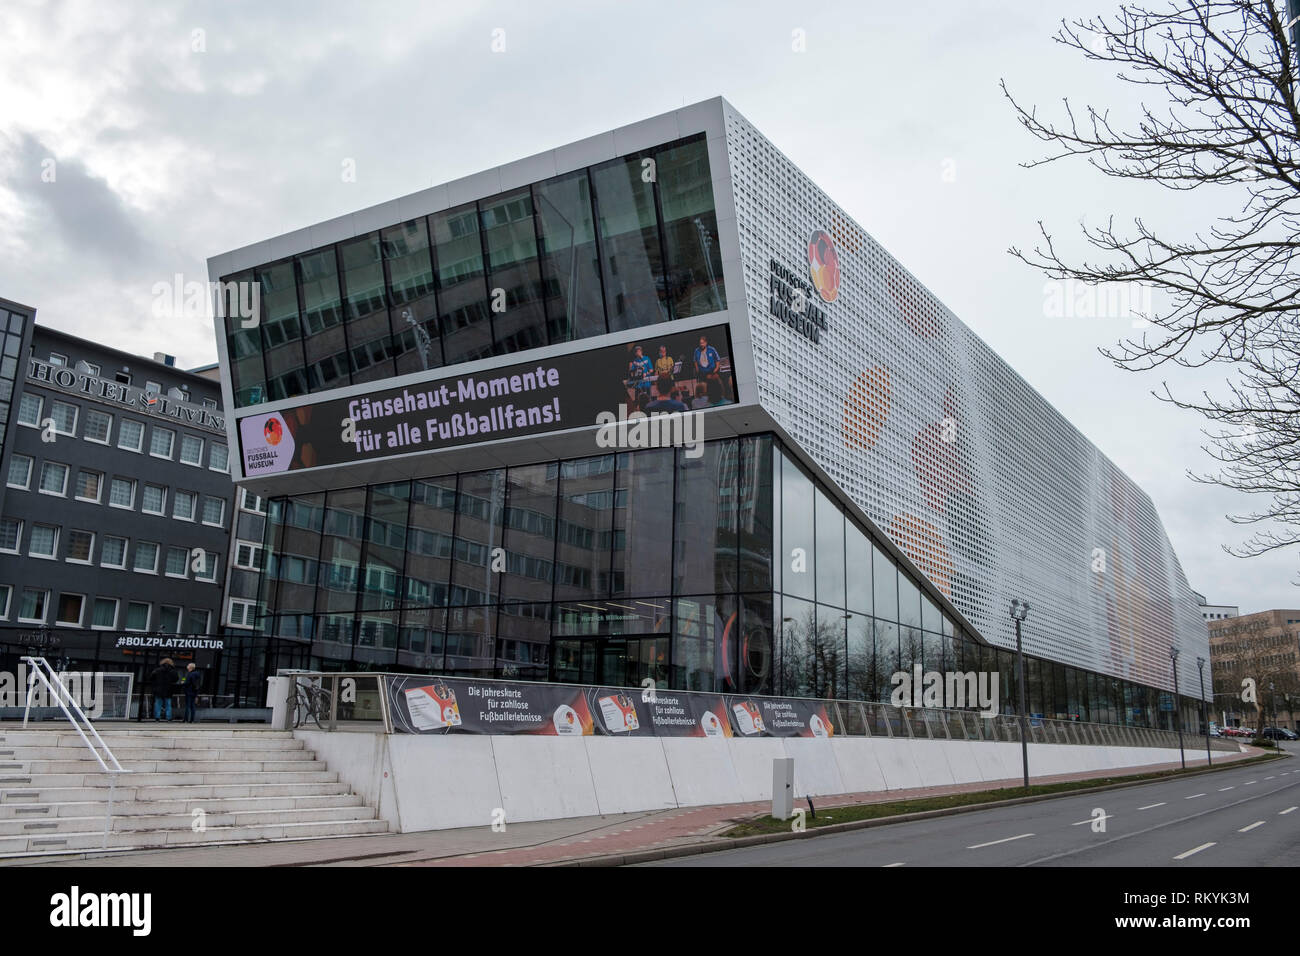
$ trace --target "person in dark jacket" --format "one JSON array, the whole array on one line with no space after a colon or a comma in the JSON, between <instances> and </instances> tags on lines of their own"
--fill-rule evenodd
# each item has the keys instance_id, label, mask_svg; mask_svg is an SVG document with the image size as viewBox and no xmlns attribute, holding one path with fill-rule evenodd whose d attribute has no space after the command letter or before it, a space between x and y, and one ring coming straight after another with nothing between
<instances>
[{"instance_id":1,"label":"person in dark jacket","mask_svg":"<svg viewBox=\"0 0 1300 956\"><path fill-rule=\"evenodd\" d=\"M178 681L178 677L174 663L170 658L164 658L156 668L150 673L148 678L154 698L154 720L164 719L168 721L172 720L172 694ZM165 719L161 716L165 711Z\"/></svg>"},{"instance_id":2,"label":"person in dark jacket","mask_svg":"<svg viewBox=\"0 0 1300 956\"><path fill-rule=\"evenodd\" d=\"M192 661L187 666L182 682L185 695L185 709L184 718L185 722L197 722L196 709L197 696L201 688L202 680L202 673Z\"/></svg>"}]
</instances>

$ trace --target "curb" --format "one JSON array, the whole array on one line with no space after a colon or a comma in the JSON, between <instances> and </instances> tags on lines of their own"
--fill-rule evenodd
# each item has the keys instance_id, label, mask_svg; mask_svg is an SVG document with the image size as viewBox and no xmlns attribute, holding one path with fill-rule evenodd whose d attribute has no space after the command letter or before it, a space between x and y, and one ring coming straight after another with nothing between
<instances>
[{"instance_id":1,"label":"curb","mask_svg":"<svg viewBox=\"0 0 1300 956\"><path fill-rule=\"evenodd\" d=\"M784 832L735 838L712 837L696 843L626 853L577 858L533 865L545 867L615 867L762 845L827 834L841 833L959 814L1039 802L1089 793L1096 793L1129 788L1160 781L1155 779L1084 788L1058 793L1035 795L941 809L922 811L818 827L800 833ZM1258 759L1276 755L1264 753L1239 762L1176 774L1180 778L1202 776L1240 767Z\"/></svg>"}]
</instances>

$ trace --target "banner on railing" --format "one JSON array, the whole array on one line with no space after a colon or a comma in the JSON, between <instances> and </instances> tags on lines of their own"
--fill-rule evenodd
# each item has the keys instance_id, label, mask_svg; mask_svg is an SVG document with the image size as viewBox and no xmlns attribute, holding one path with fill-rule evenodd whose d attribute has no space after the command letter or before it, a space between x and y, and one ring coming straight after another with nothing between
<instances>
[{"instance_id":1,"label":"banner on railing","mask_svg":"<svg viewBox=\"0 0 1300 956\"><path fill-rule=\"evenodd\" d=\"M807 699L761 697L662 690L525 683L425 676L389 677L385 682L395 733L525 734L555 736L774 737L830 737L838 733L833 703Z\"/></svg>"}]
</instances>

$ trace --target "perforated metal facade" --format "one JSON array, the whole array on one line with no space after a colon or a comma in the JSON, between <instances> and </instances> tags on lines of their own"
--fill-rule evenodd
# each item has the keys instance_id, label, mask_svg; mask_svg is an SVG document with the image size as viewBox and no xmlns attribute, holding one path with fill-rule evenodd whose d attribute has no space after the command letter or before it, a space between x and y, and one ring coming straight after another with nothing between
<instances>
[{"instance_id":1,"label":"perforated metal facade","mask_svg":"<svg viewBox=\"0 0 1300 956\"><path fill-rule=\"evenodd\" d=\"M1150 498L725 101L719 101L724 117L759 402L792 438L914 562L990 644L1015 647L1008 607L1013 596L1028 600L1033 608L1024 633L1026 652L1148 685L1172 688L1169 647L1179 646L1180 691L1196 695L1196 656L1209 657L1207 628ZM809 281L810 241L819 230L830 236L838 269L834 294L805 296L826 318L813 339L789 319L778 290L791 291L788 273Z\"/></svg>"}]
</instances>

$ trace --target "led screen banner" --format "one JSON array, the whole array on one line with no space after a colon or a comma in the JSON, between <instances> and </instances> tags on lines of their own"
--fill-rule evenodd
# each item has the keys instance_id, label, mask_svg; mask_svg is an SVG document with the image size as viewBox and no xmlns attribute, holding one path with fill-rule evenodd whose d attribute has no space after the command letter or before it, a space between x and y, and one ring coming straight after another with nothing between
<instances>
[{"instance_id":1,"label":"led screen banner","mask_svg":"<svg viewBox=\"0 0 1300 956\"><path fill-rule=\"evenodd\" d=\"M651 689L513 682L419 675L386 678L385 683L394 732L421 734L518 734L556 736L763 737L830 737L838 733L834 703L808 699L759 697Z\"/></svg>"},{"instance_id":2,"label":"led screen banner","mask_svg":"<svg viewBox=\"0 0 1300 956\"><path fill-rule=\"evenodd\" d=\"M726 325L660 335L647 328L641 338L622 344L392 388L270 412L248 414L238 420L244 475L253 477L319 466L329 466L593 425L601 415L621 419L639 410L649 415L695 411L736 402L730 340Z\"/></svg>"}]
</instances>

